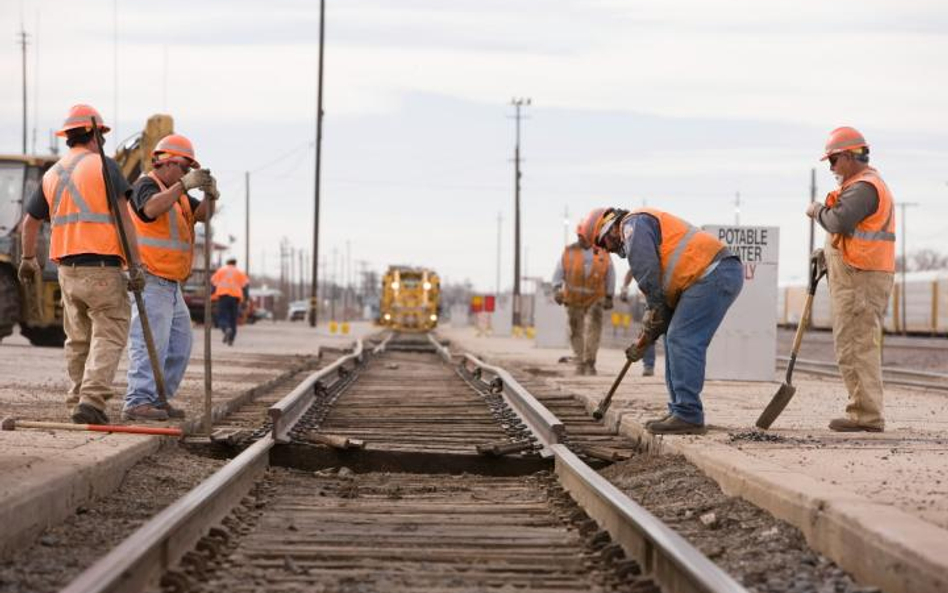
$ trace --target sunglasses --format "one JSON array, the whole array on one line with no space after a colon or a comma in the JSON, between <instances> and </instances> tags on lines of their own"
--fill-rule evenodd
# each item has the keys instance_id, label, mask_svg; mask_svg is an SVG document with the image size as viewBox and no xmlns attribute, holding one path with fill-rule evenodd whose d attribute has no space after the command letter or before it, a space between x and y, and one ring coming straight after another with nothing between
<instances>
[{"instance_id":1,"label":"sunglasses","mask_svg":"<svg viewBox=\"0 0 948 593\"><path fill-rule=\"evenodd\" d=\"M830 155L828 158L829 164L830 162L831 167L835 167L836 164L840 158L841 158L842 154L836 154L834 155Z\"/></svg>"}]
</instances>

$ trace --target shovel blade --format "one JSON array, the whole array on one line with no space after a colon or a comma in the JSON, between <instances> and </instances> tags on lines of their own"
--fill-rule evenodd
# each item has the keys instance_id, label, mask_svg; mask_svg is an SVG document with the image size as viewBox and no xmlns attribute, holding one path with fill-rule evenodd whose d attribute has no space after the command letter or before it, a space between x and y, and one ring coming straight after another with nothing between
<instances>
[{"instance_id":1,"label":"shovel blade","mask_svg":"<svg viewBox=\"0 0 948 593\"><path fill-rule=\"evenodd\" d=\"M782 412L790 401L795 393L795 387L787 383L783 383L759 417L756 422L756 426L761 429L768 429Z\"/></svg>"}]
</instances>

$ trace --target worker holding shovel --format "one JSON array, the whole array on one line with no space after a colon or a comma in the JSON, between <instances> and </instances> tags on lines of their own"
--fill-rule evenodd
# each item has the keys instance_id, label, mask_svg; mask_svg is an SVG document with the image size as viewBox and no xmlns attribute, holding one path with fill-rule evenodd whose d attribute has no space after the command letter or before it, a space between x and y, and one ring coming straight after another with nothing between
<instances>
[{"instance_id":1,"label":"worker holding shovel","mask_svg":"<svg viewBox=\"0 0 948 593\"><path fill-rule=\"evenodd\" d=\"M703 434L706 430L700 393L703 389L707 349L718 327L743 286L743 267L738 257L715 237L666 212L651 208L628 211L616 208L596 208L583 221L583 234L591 243L628 259L633 276L644 295L648 306L641 335L626 351L628 361L619 378L623 377L630 363L641 359L649 346L664 334L666 384L669 394L668 414L662 418L646 423L646 429L653 434Z\"/></svg>"}]
</instances>

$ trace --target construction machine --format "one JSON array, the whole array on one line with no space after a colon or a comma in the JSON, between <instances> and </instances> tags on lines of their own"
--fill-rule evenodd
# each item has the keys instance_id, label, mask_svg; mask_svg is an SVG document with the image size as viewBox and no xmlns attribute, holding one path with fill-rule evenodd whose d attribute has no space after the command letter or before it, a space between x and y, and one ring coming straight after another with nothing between
<instances>
[{"instance_id":1,"label":"construction machine","mask_svg":"<svg viewBox=\"0 0 948 593\"><path fill-rule=\"evenodd\" d=\"M12 334L15 325L19 324L21 333L32 345L61 347L65 340L63 325L61 296L56 267L48 258L50 228L48 222L42 225L37 245L37 256L42 268L42 283L31 287L22 286L17 277L21 254L21 224L28 201L41 183L43 175L60 158L55 155L0 155L0 340ZM161 138L174 132L172 116L158 114L150 117L144 130L122 143L114 155L126 178L131 182L151 169L151 151Z\"/></svg>"}]
</instances>

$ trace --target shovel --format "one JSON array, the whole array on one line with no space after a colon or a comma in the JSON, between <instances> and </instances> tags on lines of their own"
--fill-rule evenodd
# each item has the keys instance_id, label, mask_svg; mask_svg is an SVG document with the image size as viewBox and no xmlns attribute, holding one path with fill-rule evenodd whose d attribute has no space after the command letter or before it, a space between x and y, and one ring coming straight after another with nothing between
<instances>
[{"instance_id":1,"label":"shovel","mask_svg":"<svg viewBox=\"0 0 948 593\"><path fill-rule=\"evenodd\" d=\"M804 333L809 323L813 300L819 281L826 273L825 259L822 249L817 249L811 255L810 260L808 289L801 318L798 324L788 364L785 382L780 387L756 422L756 426L761 429L768 429L786 407L794 395L796 390L792 383L792 375Z\"/></svg>"}]
</instances>

